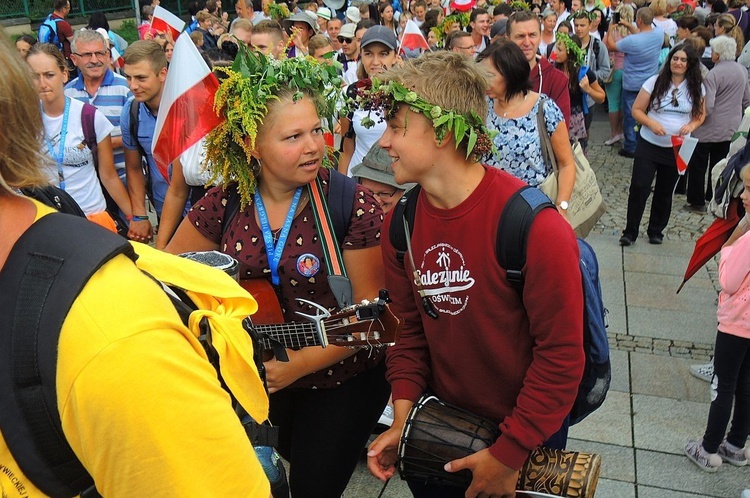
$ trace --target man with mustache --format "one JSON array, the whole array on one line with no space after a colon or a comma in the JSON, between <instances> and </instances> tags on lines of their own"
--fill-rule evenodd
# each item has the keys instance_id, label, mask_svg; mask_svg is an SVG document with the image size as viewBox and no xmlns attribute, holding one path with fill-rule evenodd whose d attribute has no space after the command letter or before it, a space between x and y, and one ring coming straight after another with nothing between
<instances>
[{"instance_id":1,"label":"man with mustache","mask_svg":"<svg viewBox=\"0 0 750 498\"><path fill-rule=\"evenodd\" d=\"M111 135L114 155L114 162L119 177L125 182L125 163L120 124L120 117L124 104L132 95L125 78L113 72L110 67L110 54L109 43L99 32L92 30L80 30L75 32L71 42L71 58L81 75L66 84L65 95L96 107L103 113L114 127Z\"/></svg>"}]
</instances>

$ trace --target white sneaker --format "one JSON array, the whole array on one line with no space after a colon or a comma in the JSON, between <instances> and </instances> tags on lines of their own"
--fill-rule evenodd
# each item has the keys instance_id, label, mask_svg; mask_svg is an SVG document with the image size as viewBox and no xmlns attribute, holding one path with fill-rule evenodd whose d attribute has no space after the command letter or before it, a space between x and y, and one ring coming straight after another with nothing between
<instances>
[{"instance_id":1,"label":"white sneaker","mask_svg":"<svg viewBox=\"0 0 750 498\"><path fill-rule=\"evenodd\" d=\"M709 454L703 449L700 441L694 440L689 440L684 447L684 454L699 468L704 471L713 473L717 471L722 464L722 458L717 454Z\"/></svg>"},{"instance_id":2,"label":"white sneaker","mask_svg":"<svg viewBox=\"0 0 750 498\"><path fill-rule=\"evenodd\" d=\"M394 414L393 407L387 404L378 421L378 424L389 427L392 425L393 421Z\"/></svg>"},{"instance_id":3,"label":"white sneaker","mask_svg":"<svg viewBox=\"0 0 750 498\"><path fill-rule=\"evenodd\" d=\"M690 373L694 376L699 379L707 382L711 382L714 374L714 365L712 360L710 363L690 366Z\"/></svg>"}]
</instances>

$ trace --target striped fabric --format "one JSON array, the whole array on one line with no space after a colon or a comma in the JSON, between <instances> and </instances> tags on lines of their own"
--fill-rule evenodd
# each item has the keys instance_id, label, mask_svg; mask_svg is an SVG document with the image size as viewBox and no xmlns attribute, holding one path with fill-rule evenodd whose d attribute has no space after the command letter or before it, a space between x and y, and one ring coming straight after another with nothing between
<instances>
[{"instance_id":1,"label":"striped fabric","mask_svg":"<svg viewBox=\"0 0 750 498\"><path fill-rule=\"evenodd\" d=\"M98 108L107 118L115 128L112 132L112 138L121 136L120 119L122 109L128 99L132 96L125 78L108 69L96 94L91 96L85 88L83 78L79 76L67 84L65 88L65 95L83 102L88 103ZM124 149L121 147L114 149L114 160L119 176L124 179L125 170Z\"/></svg>"}]
</instances>

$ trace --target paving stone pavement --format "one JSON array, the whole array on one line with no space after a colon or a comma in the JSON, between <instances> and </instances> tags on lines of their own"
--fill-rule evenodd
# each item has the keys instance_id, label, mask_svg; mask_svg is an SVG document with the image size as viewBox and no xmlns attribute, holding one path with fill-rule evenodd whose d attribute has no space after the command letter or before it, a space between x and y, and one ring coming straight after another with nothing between
<instances>
[{"instance_id":1,"label":"paving stone pavement","mask_svg":"<svg viewBox=\"0 0 750 498\"><path fill-rule=\"evenodd\" d=\"M595 115L588 156L597 176L609 209L587 239L597 252L605 302L609 312L609 334L613 372L612 384L607 400L598 411L571 429L568 448L573 450L600 453L604 459L596 496L608 498L692 498L705 497L738 498L742 490L750 487L750 467L739 468L724 464L715 475L701 472L683 454L682 449L687 438L700 438L705 426L710 401L708 384L691 376L687 367L711 356L716 332L717 264L713 259L691 279L679 295L675 294L694 246L694 242L713 221L713 217L683 210L685 196L675 195L672 214L663 246L652 246L644 236L631 247L621 248L618 242L625 220L632 161L617 155L618 146L608 147L602 144L610 135L606 115L600 111ZM357 469L343 497L378 497L383 485L368 473L363 459ZM381 495L385 498L411 496L404 482L394 477ZM642 225L644 231L649 204Z\"/></svg>"}]
</instances>

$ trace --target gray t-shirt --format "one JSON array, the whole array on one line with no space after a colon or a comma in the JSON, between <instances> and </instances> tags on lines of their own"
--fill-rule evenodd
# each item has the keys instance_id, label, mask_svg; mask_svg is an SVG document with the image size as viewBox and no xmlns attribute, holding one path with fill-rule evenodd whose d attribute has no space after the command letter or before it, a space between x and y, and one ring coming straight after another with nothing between
<instances>
[{"instance_id":1,"label":"gray t-shirt","mask_svg":"<svg viewBox=\"0 0 750 498\"><path fill-rule=\"evenodd\" d=\"M656 74L659 68L659 56L664 40L664 33L661 29L655 28L651 31L629 35L617 42L617 50L624 54L623 73L623 90L638 92L646 79Z\"/></svg>"}]
</instances>

